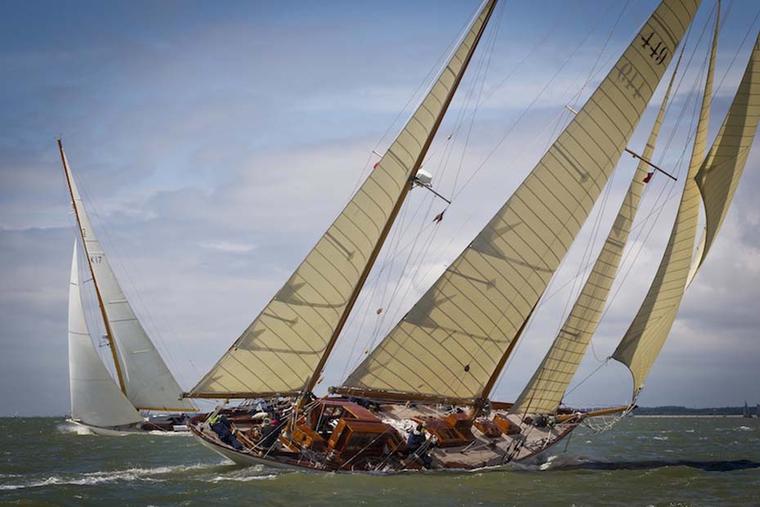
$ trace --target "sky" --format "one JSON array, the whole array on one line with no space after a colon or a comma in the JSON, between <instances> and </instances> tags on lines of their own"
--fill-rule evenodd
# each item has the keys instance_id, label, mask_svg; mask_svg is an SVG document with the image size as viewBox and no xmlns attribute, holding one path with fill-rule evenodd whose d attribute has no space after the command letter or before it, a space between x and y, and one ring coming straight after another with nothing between
<instances>
[{"instance_id":1,"label":"sky","mask_svg":"<svg viewBox=\"0 0 760 507\"><path fill-rule=\"evenodd\" d=\"M340 210L394 136L479 4L476 0L402 2L6 2L0 20L0 322L0 415L62 415L68 412L67 303L70 255L76 232L55 142L60 135L99 235L132 304L183 388L190 388L228 348L283 283ZM566 105L579 108L654 8L657 1L508 0L500 4L425 162L438 191L455 199L439 227L430 222L445 204L424 190L413 190L329 363L324 385L339 383L367 350L393 325L479 231L525 177L570 118ZM755 197L760 186L757 148L751 154L733 206L707 262L687 294L673 330L639 400L642 405L724 406L760 402L760 303L760 212ZM632 385L624 366L605 361L633 318L657 268L675 212L680 186L660 177L648 185L619 284L575 383L587 378L566 400L580 406L627 402ZM495 392L497 399L514 400L550 345L592 259L601 245L635 167L625 156L549 289L550 297L535 315ZM707 37L700 37L715 4L704 0L684 53L695 55L675 95L654 160L675 172L683 172ZM728 108L758 29L756 1L724 1L710 142ZM664 89L661 85L628 146L643 146Z\"/></svg>"}]
</instances>

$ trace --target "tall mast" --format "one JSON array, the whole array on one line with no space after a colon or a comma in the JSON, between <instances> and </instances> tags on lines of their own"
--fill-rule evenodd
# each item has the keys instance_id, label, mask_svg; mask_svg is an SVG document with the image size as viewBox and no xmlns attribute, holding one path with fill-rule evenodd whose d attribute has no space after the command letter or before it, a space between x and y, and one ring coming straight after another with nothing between
<instances>
[{"instance_id":1,"label":"tall mast","mask_svg":"<svg viewBox=\"0 0 760 507\"><path fill-rule=\"evenodd\" d=\"M639 162L606 239L582 288L562 326L557 333L550 349L511 409L512 412L525 412L546 413L553 412L558 408L571 381L576 372L597 329L614 281L617 275L633 222L639 207L646 183L651 177L652 166L651 161L669 103L670 95L684 51L683 45L664 95L657 115L641 155L635 154Z\"/></svg>"},{"instance_id":2,"label":"tall mast","mask_svg":"<svg viewBox=\"0 0 760 507\"><path fill-rule=\"evenodd\" d=\"M92 262L85 245L87 233L82 226L75 197L72 176L64 151L61 138L57 142L72 205L77 222L79 232L82 243L85 248L85 255L95 290L102 319L105 327L106 335L112 355L117 377L121 391L126 394L126 387L118 353L109 321L107 317L103 300L98 283L93 271Z\"/></svg>"},{"instance_id":3,"label":"tall mast","mask_svg":"<svg viewBox=\"0 0 760 507\"><path fill-rule=\"evenodd\" d=\"M189 397L222 399L304 394L314 388L351 311L421 165L425 155L495 6L497 0L485 0L450 55L443 69L397 136L346 205L283 286L216 364L189 393Z\"/></svg>"},{"instance_id":4,"label":"tall mast","mask_svg":"<svg viewBox=\"0 0 760 507\"><path fill-rule=\"evenodd\" d=\"M426 140L424 145L415 162L407 184L400 194L388 220L384 227L379 240L376 244L371 254L370 259L366 266L343 314L334 331L322 356L304 389L306 393L311 392L315 386L341 332L344 326L382 247L407 195L411 189L416 174L421 166L448 108L470 62L476 48L489 21L498 0L492 0L486 8L484 20L475 37L474 43L470 47L460 71L455 77L453 84L445 97L442 109L435 122Z\"/></svg>"},{"instance_id":5,"label":"tall mast","mask_svg":"<svg viewBox=\"0 0 760 507\"><path fill-rule=\"evenodd\" d=\"M534 168L488 223L403 318L334 392L367 397L393 396L397 399L434 398L475 405L494 384L494 372L516 339L586 220L626 146L698 5L697 1L664 0L656 9L604 79Z\"/></svg>"}]
</instances>

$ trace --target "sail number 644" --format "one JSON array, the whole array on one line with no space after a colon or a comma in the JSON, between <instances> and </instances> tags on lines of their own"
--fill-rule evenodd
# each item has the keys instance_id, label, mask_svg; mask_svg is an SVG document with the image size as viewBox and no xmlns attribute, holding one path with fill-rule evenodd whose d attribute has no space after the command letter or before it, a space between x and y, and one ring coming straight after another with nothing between
<instances>
[{"instance_id":1,"label":"sail number 644","mask_svg":"<svg viewBox=\"0 0 760 507\"><path fill-rule=\"evenodd\" d=\"M662 64L670 53L670 49L660 40L655 43L652 40L655 33L653 30L646 38L641 34L642 46L644 48L649 48L650 52L650 57L658 64Z\"/></svg>"}]
</instances>

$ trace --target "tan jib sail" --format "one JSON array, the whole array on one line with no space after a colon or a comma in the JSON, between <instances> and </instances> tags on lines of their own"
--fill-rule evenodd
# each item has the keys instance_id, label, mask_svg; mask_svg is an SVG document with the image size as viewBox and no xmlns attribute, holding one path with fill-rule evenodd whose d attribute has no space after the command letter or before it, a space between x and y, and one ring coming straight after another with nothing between
<instances>
[{"instance_id":1,"label":"tan jib sail","mask_svg":"<svg viewBox=\"0 0 760 507\"><path fill-rule=\"evenodd\" d=\"M412 182L481 36L495 5L495 0L488 0L483 4L432 87L393 143L354 196L283 287L203 379L194 387L188 396L214 398L250 397L258 395L294 393L309 389L347 317Z\"/></svg>"},{"instance_id":2,"label":"tan jib sail","mask_svg":"<svg viewBox=\"0 0 760 507\"><path fill-rule=\"evenodd\" d=\"M704 163L697 174L696 179L705 208L706 221L701 254L696 264L697 268L702 265L713 243L726 215L743 172L755 135L760 115L760 36L758 36L744 75L725 119Z\"/></svg>"},{"instance_id":3,"label":"tan jib sail","mask_svg":"<svg viewBox=\"0 0 760 507\"><path fill-rule=\"evenodd\" d=\"M665 0L660 4L595 92L513 195L471 243L380 344L351 374L338 392L372 395L472 401L486 395L504 362L506 354L585 221L648 103L698 6L698 1Z\"/></svg>"},{"instance_id":4,"label":"tan jib sail","mask_svg":"<svg viewBox=\"0 0 760 507\"><path fill-rule=\"evenodd\" d=\"M111 351L115 364L117 379L125 395L137 409L165 411L191 411L196 410L189 401L181 399L182 390L178 384L137 318L110 266L107 256L96 236L74 180L60 141L59 148L67 180L85 251L92 274Z\"/></svg>"},{"instance_id":5,"label":"tan jib sail","mask_svg":"<svg viewBox=\"0 0 760 507\"><path fill-rule=\"evenodd\" d=\"M626 365L630 369L634 382L634 398L643 386L644 381L669 333L683 297L691 269L700 207L700 197L695 178L704 158L710 112L714 66L717 44L719 13L718 9L701 107L688 171L674 225L664 254L653 282L637 314L612 357Z\"/></svg>"},{"instance_id":6,"label":"tan jib sail","mask_svg":"<svg viewBox=\"0 0 760 507\"><path fill-rule=\"evenodd\" d=\"M659 110L638 165L607 238L577 299L547 354L511 410L516 413L552 413L558 408L566 391L584 356L591 338L596 331L605 305L618 270L631 228L639 206L647 177L652 168L646 161L651 161L668 104L671 90L680 62L680 56L668 85Z\"/></svg>"}]
</instances>

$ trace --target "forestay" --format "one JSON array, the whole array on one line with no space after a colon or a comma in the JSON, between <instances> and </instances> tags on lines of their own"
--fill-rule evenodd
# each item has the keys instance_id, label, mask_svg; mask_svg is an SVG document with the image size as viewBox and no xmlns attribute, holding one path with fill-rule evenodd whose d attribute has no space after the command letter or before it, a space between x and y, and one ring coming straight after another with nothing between
<instances>
[{"instance_id":1,"label":"forestay","mask_svg":"<svg viewBox=\"0 0 760 507\"><path fill-rule=\"evenodd\" d=\"M664 0L656 9L599 87L512 196L470 244L381 343L351 374L339 392L372 395L410 397L473 401L485 396L505 359L505 354L540 297L592 208L629 139L697 8L698 1Z\"/></svg>"},{"instance_id":2,"label":"forestay","mask_svg":"<svg viewBox=\"0 0 760 507\"><path fill-rule=\"evenodd\" d=\"M664 254L653 282L637 314L612 357L628 366L633 376L635 398L670 331L686 288L692 263L700 204L700 197L695 178L704 158L710 112L712 88L719 22L719 12L718 8L701 107L688 171L674 225Z\"/></svg>"},{"instance_id":3,"label":"forestay","mask_svg":"<svg viewBox=\"0 0 760 507\"><path fill-rule=\"evenodd\" d=\"M106 254L97 238L85 209L60 141L59 147L70 192L89 265L91 269L118 375L123 383L123 389L127 397L135 407L142 410L179 411L191 411L195 408L189 401L180 399L182 391L139 321L121 288L111 268Z\"/></svg>"},{"instance_id":4,"label":"forestay","mask_svg":"<svg viewBox=\"0 0 760 507\"><path fill-rule=\"evenodd\" d=\"M656 143L668 104L671 90L680 62L679 57L664 96L640 160L607 238L578 297L550 349L511 410L516 413L551 413L557 409L586 352L589 343L598 326L605 305L618 270L634 219L638 210L648 173L652 170L647 162L652 160Z\"/></svg>"},{"instance_id":5,"label":"forestay","mask_svg":"<svg viewBox=\"0 0 760 507\"><path fill-rule=\"evenodd\" d=\"M204 378L194 388L188 396L214 398L243 398L269 394L297 393L313 385L323 362L343 325L422 162L425 154L476 47L496 2L488 0L481 7L431 88L398 136L350 201L281 289Z\"/></svg>"},{"instance_id":6,"label":"forestay","mask_svg":"<svg viewBox=\"0 0 760 507\"><path fill-rule=\"evenodd\" d=\"M105 367L93 344L86 322L81 300L76 242L72 260L69 293L68 324L68 345L71 406L71 418L93 426L110 427L134 424L142 421L140 414L121 391Z\"/></svg>"}]
</instances>

